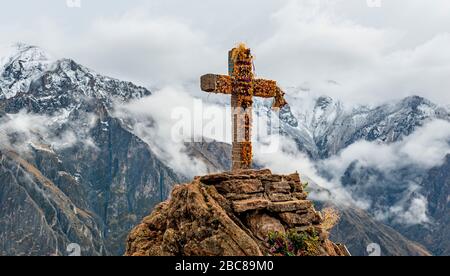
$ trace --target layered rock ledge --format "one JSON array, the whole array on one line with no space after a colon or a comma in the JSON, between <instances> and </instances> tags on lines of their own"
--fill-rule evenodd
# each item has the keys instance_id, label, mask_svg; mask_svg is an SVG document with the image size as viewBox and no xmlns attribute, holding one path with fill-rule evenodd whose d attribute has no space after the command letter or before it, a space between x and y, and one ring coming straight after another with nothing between
<instances>
[{"instance_id":1,"label":"layered rock ledge","mask_svg":"<svg viewBox=\"0 0 450 276\"><path fill-rule=\"evenodd\" d=\"M275 175L269 170L244 170L246 171L219 173L195 178L192 183L177 186L173 189L171 198L157 206L151 215L143 219L142 223L132 230L128 237L126 255L131 256L254 256L277 255L302 255L345 256L349 254L344 245L335 244L328 239L328 231L322 226L323 220L321 213L315 210L312 202L308 200L298 173L290 175Z\"/></svg>"}]
</instances>

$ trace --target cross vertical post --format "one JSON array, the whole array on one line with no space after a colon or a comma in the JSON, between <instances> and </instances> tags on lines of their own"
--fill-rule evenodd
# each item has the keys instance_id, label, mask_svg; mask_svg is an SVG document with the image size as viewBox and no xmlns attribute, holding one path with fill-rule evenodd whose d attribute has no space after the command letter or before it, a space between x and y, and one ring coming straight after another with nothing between
<instances>
[{"instance_id":1,"label":"cross vertical post","mask_svg":"<svg viewBox=\"0 0 450 276\"><path fill-rule=\"evenodd\" d=\"M248 169L252 168L252 132L253 110L253 97L274 98L273 108L281 108L288 103L284 100L284 94L274 81L259 79L254 79L253 62L253 57L249 48L242 44L237 47L229 51L228 66L229 76L208 74L201 77L201 89L206 92L213 93L218 93L231 95L232 145L232 171Z\"/></svg>"}]
</instances>

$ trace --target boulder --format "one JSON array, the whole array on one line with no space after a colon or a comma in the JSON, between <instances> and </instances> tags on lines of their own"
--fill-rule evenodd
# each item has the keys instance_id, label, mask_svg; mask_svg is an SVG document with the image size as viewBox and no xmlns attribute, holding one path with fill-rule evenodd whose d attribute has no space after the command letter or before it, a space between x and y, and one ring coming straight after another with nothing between
<instances>
[{"instance_id":1,"label":"boulder","mask_svg":"<svg viewBox=\"0 0 450 276\"><path fill-rule=\"evenodd\" d=\"M305 226L315 224L317 224L321 222L321 218L319 214L318 213L311 210L307 212L302 214L300 213L294 213L288 212L284 213L280 213L279 216L282 220L284 222L290 226L291 227L301 226Z\"/></svg>"},{"instance_id":2,"label":"boulder","mask_svg":"<svg viewBox=\"0 0 450 276\"><path fill-rule=\"evenodd\" d=\"M275 232L281 233L285 233L285 229L281 222L277 219L264 213L252 213L247 218L247 223L250 230L254 233L256 237L262 241L266 241L270 233Z\"/></svg>"}]
</instances>

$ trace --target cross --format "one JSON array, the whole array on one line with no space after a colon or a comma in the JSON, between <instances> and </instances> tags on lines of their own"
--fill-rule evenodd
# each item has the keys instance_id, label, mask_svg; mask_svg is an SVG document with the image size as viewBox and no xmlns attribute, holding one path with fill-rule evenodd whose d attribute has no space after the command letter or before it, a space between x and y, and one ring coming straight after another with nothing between
<instances>
[{"instance_id":1,"label":"cross","mask_svg":"<svg viewBox=\"0 0 450 276\"><path fill-rule=\"evenodd\" d=\"M284 98L284 94L275 81L255 78L253 67L253 57L250 49L243 44L229 51L229 75L222 75L208 74L201 77L201 89L206 92L211 93L217 93L231 95L232 121L232 171L247 169L252 168L252 145L251 141L253 97L274 98L273 108L277 109L281 108L287 104Z\"/></svg>"}]
</instances>

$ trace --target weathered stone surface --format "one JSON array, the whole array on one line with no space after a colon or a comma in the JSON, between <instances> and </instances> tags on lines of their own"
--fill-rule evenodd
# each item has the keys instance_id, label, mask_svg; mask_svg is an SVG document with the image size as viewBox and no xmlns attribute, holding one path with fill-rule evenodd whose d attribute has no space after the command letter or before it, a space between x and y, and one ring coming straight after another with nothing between
<instances>
[{"instance_id":1,"label":"weathered stone surface","mask_svg":"<svg viewBox=\"0 0 450 276\"><path fill-rule=\"evenodd\" d=\"M282 181L284 182L265 182L265 189L266 193L282 193L289 194L291 190L291 187L288 182Z\"/></svg>"},{"instance_id":2,"label":"weathered stone surface","mask_svg":"<svg viewBox=\"0 0 450 276\"><path fill-rule=\"evenodd\" d=\"M303 184L299 182L290 181L288 182L290 186L292 192L297 193L303 193L304 189L303 188Z\"/></svg>"},{"instance_id":3,"label":"weathered stone surface","mask_svg":"<svg viewBox=\"0 0 450 276\"><path fill-rule=\"evenodd\" d=\"M223 181L225 181L231 179L231 174L227 173L221 173L217 174L212 174L200 177L199 176L199 181L203 183L208 185L213 184L217 184Z\"/></svg>"},{"instance_id":4,"label":"weathered stone surface","mask_svg":"<svg viewBox=\"0 0 450 276\"><path fill-rule=\"evenodd\" d=\"M285 229L281 222L277 219L266 214L262 213L256 213L248 216L247 221L249 228L256 236L258 238L262 241L266 241L267 238L271 232L285 233Z\"/></svg>"},{"instance_id":5,"label":"weathered stone surface","mask_svg":"<svg viewBox=\"0 0 450 276\"><path fill-rule=\"evenodd\" d=\"M255 177L267 176L271 176L272 174L271 170L269 169L264 169L260 170L239 170L235 172L232 173L235 175L247 175Z\"/></svg>"},{"instance_id":6,"label":"weathered stone surface","mask_svg":"<svg viewBox=\"0 0 450 276\"><path fill-rule=\"evenodd\" d=\"M282 181L282 176L280 175L262 175L258 177L261 181L266 182L278 182Z\"/></svg>"},{"instance_id":7,"label":"weathered stone surface","mask_svg":"<svg viewBox=\"0 0 450 276\"><path fill-rule=\"evenodd\" d=\"M261 198L260 199L256 198L257 199L251 199L236 201L233 202L233 208L235 212L240 213L241 213L253 210L259 210L267 208L269 205L269 201L265 199Z\"/></svg>"},{"instance_id":8,"label":"weathered stone surface","mask_svg":"<svg viewBox=\"0 0 450 276\"><path fill-rule=\"evenodd\" d=\"M270 179L274 177L269 169L264 169L262 170L240 170L231 172L227 172L214 174L198 177L197 178L201 182L208 185L215 184L232 179L234 180L245 179L253 179L257 178L261 180ZM281 176L276 176L276 179L280 179L277 181L281 181Z\"/></svg>"},{"instance_id":9,"label":"weathered stone surface","mask_svg":"<svg viewBox=\"0 0 450 276\"><path fill-rule=\"evenodd\" d=\"M286 176L285 175L285 179L288 181L291 181L299 183L301 183L300 176L298 173L296 173Z\"/></svg>"},{"instance_id":10,"label":"weathered stone surface","mask_svg":"<svg viewBox=\"0 0 450 276\"><path fill-rule=\"evenodd\" d=\"M320 221L318 213L313 211L308 211L308 212L301 214L288 212L284 213L280 213L279 215L282 220L291 227L300 226L305 226L319 223Z\"/></svg>"},{"instance_id":11,"label":"weathered stone surface","mask_svg":"<svg viewBox=\"0 0 450 276\"><path fill-rule=\"evenodd\" d=\"M295 201L281 202L273 202L268 206L268 210L272 212L280 213L289 212L294 212L300 210L307 210L307 209L312 207L312 203L311 201L303 200L293 200Z\"/></svg>"},{"instance_id":12,"label":"weathered stone surface","mask_svg":"<svg viewBox=\"0 0 450 276\"><path fill-rule=\"evenodd\" d=\"M271 193L269 193L268 196L269 200L273 202L280 202L291 201L295 199L289 194Z\"/></svg>"},{"instance_id":13,"label":"weathered stone surface","mask_svg":"<svg viewBox=\"0 0 450 276\"><path fill-rule=\"evenodd\" d=\"M321 241L325 241L329 239L330 233L326 230L323 228L319 226L316 226L315 229L316 233L317 233L319 238Z\"/></svg>"},{"instance_id":14,"label":"weathered stone surface","mask_svg":"<svg viewBox=\"0 0 450 276\"><path fill-rule=\"evenodd\" d=\"M244 256L261 256L262 252L252 236L235 221L233 213L228 213L224 207L218 202L227 202L214 188L207 189L197 182L187 185L177 186L172 193L172 199L153 213L146 221L151 224L142 223L129 234L126 255L133 256L158 256L191 255ZM161 217L167 218L163 225L157 225L162 222ZM156 232L151 229L161 229ZM160 217L155 219L150 217Z\"/></svg>"},{"instance_id":15,"label":"weathered stone surface","mask_svg":"<svg viewBox=\"0 0 450 276\"><path fill-rule=\"evenodd\" d=\"M342 255L340 248L328 240L328 232L318 224L317 215L310 201L304 200L291 200L284 202L274 202L277 200L293 198L291 193L276 194L263 192L250 194L242 193L222 193L216 188L226 181L223 187L234 188L229 185L236 184L241 190L253 191L255 180L262 178L269 179L268 171L259 172L251 169L248 179L241 172L218 174L208 177L198 177L190 184L174 186L171 199L157 206L152 214L144 219L128 236L126 256L256 256L271 255L271 245L267 242L270 233L276 232L283 233L294 230L319 237L318 244L305 255ZM274 186L282 190L289 186L288 181L281 182L282 176L276 176L272 179L277 182ZM204 184L201 179L205 180L209 184Z\"/></svg>"},{"instance_id":16,"label":"weathered stone surface","mask_svg":"<svg viewBox=\"0 0 450 276\"><path fill-rule=\"evenodd\" d=\"M260 180L256 179L236 179L238 180L232 179L234 180L230 180L224 181L219 184L215 185L218 191L222 193L248 194L263 192L265 190L264 189Z\"/></svg>"},{"instance_id":17,"label":"weathered stone surface","mask_svg":"<svg viewBox=\"0 0 450 276\"><path fill-rule=\"evenodd\" d=\"M292 192L292 197L296 198L294 199L302 200L306 200L308 196L308 193L304 192L294 192L293 194Z\"/></svg>"},{"instance_id":18,"label":"weathered stone surface","mask_svg":"<svg viewBox=\"0 0 450 276\"><path fill-rule=\"evenodd\" d=\"M246 194L242 194L228 193L230 194L226 194L225 197L226 199L234 201L239 200L251 199L258 198L262 198L264 197L264 193Z\"/></svg>"}]
</instances>

